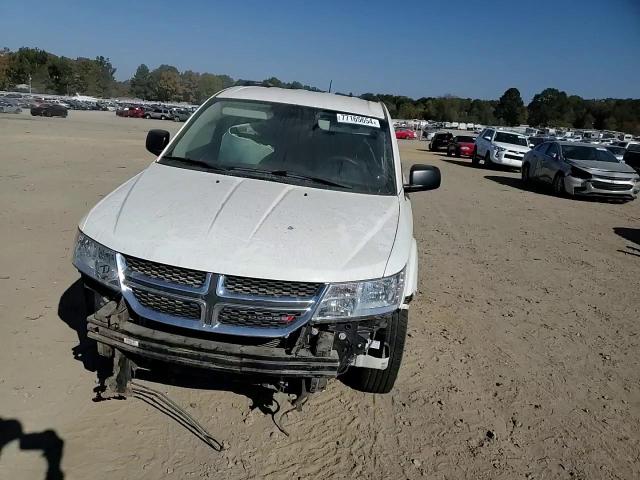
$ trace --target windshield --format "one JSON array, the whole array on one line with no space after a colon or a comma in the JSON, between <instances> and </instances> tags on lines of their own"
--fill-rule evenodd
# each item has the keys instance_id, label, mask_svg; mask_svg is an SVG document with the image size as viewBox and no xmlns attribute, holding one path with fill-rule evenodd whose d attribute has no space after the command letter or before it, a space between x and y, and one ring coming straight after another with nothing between
<instances>
[{"instance_id":1,"label":"windshield","mask_svg":"<svg viewBox=\"0 0 640 480\"><path fill-rule=\"evenodd\" d=\"M626 149L622 147L614 146L610 146L606 148L615 155L624 155L624 154L626 151Z\"/></svg>"},{"instance_id":2,"label":"windshield","mask_svg":"<svg viewBox=\"0 0 640 480\"><path fill-rule=\"evenodd\" d=\"M595 147L575 145L562 145L562 151L565 158L576 160L596 161L611 162L618 163L618 161L612 153L605 148L601 147Z\"/></svg>"},{"instance_id":3,"label":"windshield","mask_svg":"<svg viewBox=\"0 0 640 480\"><path fill-rule=\"evenodd\" d=\"M545 141L545 139L541 137L530 137L529 139L529 143L535 146L539 145Z\"/></svg>"},{"instance_id":4,"label":"windshield","mask_svg":"<svg viewBox=\"0 0 640 480\"><path fill-rule=\"evenodd\" d=\"M285 183L306 184L315 187L374 194L394 195L396 190L393 156L388 124L383 120L315 108L286 104L220 98L211 100L209 104L198 112L197 116L162 158L159 163L185 168L203 169L234 176L246 176Z\"/></svg>"},{"instance_id":5,"label":"windshield","mask_svg":"<svg viewBox=\"0 0 640 480\"><path fill-rule=\"evenodd\" d=\"M494 142L498 142L523 146L528 146L526 137L517 135L516 134L501 132L497 132L494 138Z\"/></svg>"},{"instance_id":6,"label":"windshield","mask_svg":"<svg viewBox=\"0 0 640 480\"><path fill-rule=\"evenodd\" d=\"M456 137L457 142L464 143L473 143L475 142L475 138L470 136L460 136Z\"/></svg>"}]
</instances>

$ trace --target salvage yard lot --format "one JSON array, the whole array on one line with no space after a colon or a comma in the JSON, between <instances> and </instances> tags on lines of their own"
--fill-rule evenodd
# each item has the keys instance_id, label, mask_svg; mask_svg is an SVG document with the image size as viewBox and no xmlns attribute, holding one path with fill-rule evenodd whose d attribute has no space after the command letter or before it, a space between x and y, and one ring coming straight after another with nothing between
<instances>
[{"instance_id":1,"label":"salvage yard lot","mask_svg":"<svg viewBox=\"0 0 640 480\"><path fill-rule=\"evenodd\" d=\"M25 434L50 431L64 442L61 454L47 442L40 442L68 478L239 478L639 478L640 463L640 200L625 204L565 199L522 189L518 173L471 168L470 161L427 152L426 142L401 141L403 164L426 163L440 167L444 179L440 190L412 195L421 268L420 293L412 307L407 351L395 390L387 396L365 395L332 380L326 391L311 398L302 412L291 412L280 421L289 436L279 432L267 410L277 408L265 390L239 383L218 381L207 388L175 379L174 384L153 384L200 421L226 449L216 453L160 411L139 400L92 402L96 378L93 351L83 341L78 276L70 262L77 221L101 198L153 160L144 149L144 137L149 128L164 128L174 133L183 124L116 117L113 113L72 111L67 119L31 118L28 113L0 116L0 221L2 225L0 259L0 421L16 420ZM47 463L39 450L22 450L16 441L1 450L0 478L43 479ZM277 396L281 411L290 409L283 394Z\"/></svg>"}]
</instances>

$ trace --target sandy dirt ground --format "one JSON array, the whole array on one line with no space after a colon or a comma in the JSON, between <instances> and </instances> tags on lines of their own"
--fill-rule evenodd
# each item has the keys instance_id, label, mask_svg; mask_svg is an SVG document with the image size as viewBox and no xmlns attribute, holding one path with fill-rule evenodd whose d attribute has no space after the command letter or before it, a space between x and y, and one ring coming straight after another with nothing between
<instances>
[{"instance_id":1,"label":"sandy dirt ground","mask_svg":"<svg viewBox=\"0 0 640 480\"><path fill-rule=\"evenodd\" d=\"M331 381L326 391L311 398L302 412L292 412L280 420L289 437L275 426L269 410L290 408L287 399L240 383L223 381L205 390L184 382L150 383L198 419L225 448L220 453L211 449L175 421L138 398L93 403L96 374L95 351L84 337L77 273L71 265L71 249L79 219L108 192L153 161L143 146L148 128L165 128L175 132L179 123L118 118L111 112L71 112L68 119L33 118L28 115L0 115L0 478L32 480L61 471L66 479L254 478L277 479L319 478L540 479L638 479L640 470L640 201L623 204L556 198L548 193L522 190L516 173L472 168L469 161L426 152L425 142L405 142L401 146L404 164L429 163L442 169L443 183L441 190L413 195L415 230L420 256L420 294L412 305L407 350L396 387L391 394L376 396L351 391L339 381Z\"/></svg>"}]
</instances>

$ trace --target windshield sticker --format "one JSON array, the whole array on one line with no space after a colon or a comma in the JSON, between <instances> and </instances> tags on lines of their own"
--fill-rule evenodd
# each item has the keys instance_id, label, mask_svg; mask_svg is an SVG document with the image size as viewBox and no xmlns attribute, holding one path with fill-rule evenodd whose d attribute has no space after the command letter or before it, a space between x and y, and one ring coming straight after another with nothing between
<instances>
[{"instance_id":1,"label":"windshield sticker","mask_svg":"<svg viewBox=\"0 0 640 480\"><path fill-rule=\"evenodd\" d=\"M380 124L378 120L379 119L348 114L337 113L337 121L340 123L347 123L365 126L377 128L380 128Z\"/></svg>"}]
</instances>

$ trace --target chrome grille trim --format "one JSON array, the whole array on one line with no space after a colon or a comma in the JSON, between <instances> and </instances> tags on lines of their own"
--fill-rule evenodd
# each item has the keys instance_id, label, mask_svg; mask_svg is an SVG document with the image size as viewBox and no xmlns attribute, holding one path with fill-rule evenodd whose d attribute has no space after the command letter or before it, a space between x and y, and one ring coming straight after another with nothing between
<instances>
[{"instance_id":1,"label":"chrome grille trim","mask_svg":"<svg viewBox=\"0 0 640 480\"><path fill-rule=\"evenodd\" d=\"M239 294L225 290L225 276L211 273L206 273L201 287L168 282L163 279L149 277L129 268L127 264L127 257L118 253L116 257L123 296L135 313L143 318L185 328L239 336L270 338L284 338L310 321L328 285L318 282L314 296L303 297ZM242 311L287 313L295 314L297 318L289 323L279 325L266 313L264 320L249 315L244 323L238 313ZM176 308L176 312L182 313L181 307L185 304L196 303L200 306L200 318L192 318L169 313L172 308ZM154 302L145 302L140 296L140 292L146 292L162 299L160 311L152 308ZM234 308L236 316L226 323L217 317L224 307ZM287 290L286 282L266 281L283 286L279 293L295 292L304 282L292 282L292 288ZM166 299L176 301L177 306L163 305ZM264 284L265 280L255 280L255 284ZM155 262L146 261L153 267Z\"/></svg>"}]
</instances>

